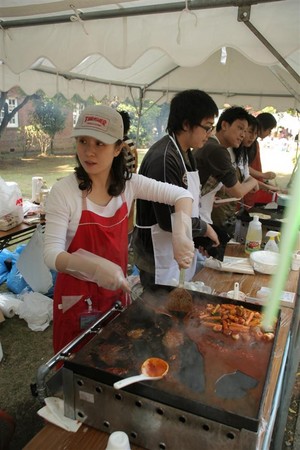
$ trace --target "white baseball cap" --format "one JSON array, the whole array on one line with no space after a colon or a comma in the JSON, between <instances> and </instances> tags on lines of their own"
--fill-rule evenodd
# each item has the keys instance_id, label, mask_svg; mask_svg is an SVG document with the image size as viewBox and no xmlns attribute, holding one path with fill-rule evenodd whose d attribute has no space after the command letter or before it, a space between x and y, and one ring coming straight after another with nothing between
<instances>
[{"instance_id":1,"label":"white baseball cap","mask_svg":"<svg viewBox=\"0 0 300 450\"><path fill-rule=\"evenodd\" d=\"M108 106L102 105L93 105L85 108L80 115L72 134L73 137L84 136L92 137L106 144L112 144L119 140L123 140L123 134L124 132L122 116L114 109Z\"/></svg>"}]
</instances>

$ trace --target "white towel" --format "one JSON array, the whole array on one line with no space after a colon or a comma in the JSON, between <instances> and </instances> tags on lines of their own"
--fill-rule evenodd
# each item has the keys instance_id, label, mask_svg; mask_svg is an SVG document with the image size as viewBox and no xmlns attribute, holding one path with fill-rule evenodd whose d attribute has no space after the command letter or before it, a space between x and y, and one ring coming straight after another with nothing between
<instances>
[{"instance_id":1,"label":"white towel","mask_svg":"<svg viewBox=\"0 0 300 450\"><path fill-rule=\"evenodd\" d=\"M245 258L233 257L225 256L223 262L211 257L206 259L204 266L210 268L215 269L221 271L239 273L250 274L254 275L254 271L251 265L249 258Z\"/></svg>"},{"instance_id":2,"label":"white towel","mask_svg":"<svg viewBox=\"0 0 300 450\"><path fill-rule=\"evenodd\" d=\"M55 425L66 430L66 431L75 432L79 429L82 424L82 422L68 418L64 416L64 403L62 399L54 397L49 397L45 399L46 405L38 411L38 415Z\"/></svg>"}]
</instances>

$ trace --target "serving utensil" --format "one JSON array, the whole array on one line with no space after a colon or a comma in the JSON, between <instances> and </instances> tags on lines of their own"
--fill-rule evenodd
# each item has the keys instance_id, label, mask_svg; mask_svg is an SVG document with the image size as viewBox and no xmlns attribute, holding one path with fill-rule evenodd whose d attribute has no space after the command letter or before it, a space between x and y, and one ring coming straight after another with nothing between
<instances>
[{"instance_id":1,"label":"serving utensil","mask_svg":"<svg viewBox=\"0 0 300 450\"><path fill-rule=\"evenodd\" d=\"M169 300L167 304L167 309L171 311L175 311L186 312L190 311L193 305L192 296L190 292L185 288L185 269L180 268L180 270L178 287L171 291L169 295Z\"/></svg>"},{"instance_id":2,"label":"serving utensil","mask_svg":"<svg viewBox=\"0 0 300 450\"><path fill-rule=\"evenodd\" d=\"M276 197L277 195L275 191L272 196L272 201L265 205L264 208L265 209L277 209L278 207L278 205L276 201Z\"/></svg>"},{"instance_id":3,"label":"serving utensil","mask_svg":"<svg viewBox=\"0 0 300 450\"><path fill-rule=\"evenodd\" d=\"M234 288L233 299L238 300L239 298L239 283L237 282L234 283Z\"/></svg>"},{"instance_id":4,"label":"serving utensil","mask_svg":"<svg viewBox=\"0 0 300 450\"><path fill-rule=\"evenodd\" d=\"M129 385L137 382L149 380L153 381L154 380L158 380L165 376L168 373L169 367L168 363L162 359L154 357L151 357L144 361L141 367L141 374L134 376L129 377L114 383L114 389L121 389Z\"/></svg>"}]
</instances>

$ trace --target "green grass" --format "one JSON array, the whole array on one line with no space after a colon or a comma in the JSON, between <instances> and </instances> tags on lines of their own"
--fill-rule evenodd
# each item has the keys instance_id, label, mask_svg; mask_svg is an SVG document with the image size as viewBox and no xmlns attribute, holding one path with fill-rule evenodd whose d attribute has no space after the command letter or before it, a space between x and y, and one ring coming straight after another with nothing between
<instances>
[{"instance_id":1,"label":"green grass","mask_svg":"<svg viewBox=\"0 0 300 450\"><path fill-rule=\"evenodd\" d=\"M74 155L45 156L47 157L39 156L22 157L20 156L5 156L0 159L1 166L0 175L5 181L14 181L18 183L24 198L31 199L32 187L32 177L37 176L42 176L50 187L60 178L67 175L73 171L75 164L75 159Z\"/></svg>"},{"instance_id":2,"label":"green grass","mask_svg":"<svg viewBox=\"0 0 300 450\"><path fill-rule=\"evenodd\" d=\"M76 164L75 155L60 155L44 156L32 155L25 157L18 155L0 155L0 176L6 181L13 181L17 182L21 190L24 199L31 199L32 189L32 177L39 176L43 177L49 187L50 187L60 178L72 173ZM139 165L146 151L142 149L139 153Z\"/></svg>"}]
</instances>

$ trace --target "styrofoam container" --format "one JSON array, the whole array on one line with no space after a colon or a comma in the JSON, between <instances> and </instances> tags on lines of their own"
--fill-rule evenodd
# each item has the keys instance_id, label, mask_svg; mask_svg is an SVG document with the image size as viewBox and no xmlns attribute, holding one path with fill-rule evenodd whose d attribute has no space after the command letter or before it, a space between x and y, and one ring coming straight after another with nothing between
<instances>
[{"instance_id":1,"label":"styrofoam container","mask_svg":"<svg viewBox=\"0 0 300 450\"><path fill-rule=\"evenodd\" d=\"M277 253L269 251L257 251L250 254L250 261L255 271L266 274L275 274L279 263L279 253Z\"/></svg>"}]
</instances>

